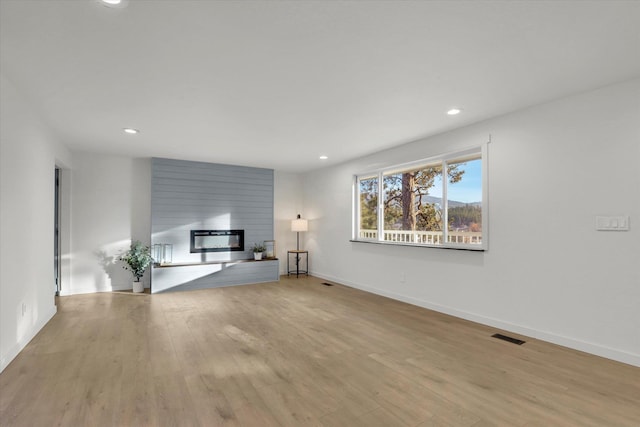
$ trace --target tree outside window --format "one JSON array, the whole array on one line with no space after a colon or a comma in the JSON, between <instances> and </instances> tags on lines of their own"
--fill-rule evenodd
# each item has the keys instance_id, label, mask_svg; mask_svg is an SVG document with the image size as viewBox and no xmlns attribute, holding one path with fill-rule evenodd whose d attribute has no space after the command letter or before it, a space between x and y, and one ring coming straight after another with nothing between
<instances>
[{"instance_id":1,"label":"tree outside window","mask_svg":"<svg viewBox=\"0 0 640 427\"><path fill-rule=\"evenodd\" d=\"M378 173L357 177L358 187L358 208L359 214L357 239L415 244L438 245L460 244L467 245L482 245L483 206L482 201L482 158L480 149L473 153L449 160L443 159L404 169L389 169ZM446 173L446 183L442 178ZM378 221L381 213L383 221ZM382 231L378 230L382 224Z\"/></svg>"}]
</instances>

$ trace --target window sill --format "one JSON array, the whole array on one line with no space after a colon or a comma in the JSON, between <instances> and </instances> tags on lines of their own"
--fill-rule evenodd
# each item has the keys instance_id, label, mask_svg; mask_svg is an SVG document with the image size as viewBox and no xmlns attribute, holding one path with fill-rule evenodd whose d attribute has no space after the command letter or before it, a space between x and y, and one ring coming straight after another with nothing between
<instances>
[{"instance_id":1,"label":"window sill","mask_svg":"<svg viewBox=\"0 0 640 427\"><path fill-rule=\"evenodd\" d=\"M349 241L353 243L360 243L380 245L391 246L415 247L418 248L444 249L455 250L460 250L478 252L483 252L487 250L486 248L481 246L475 245L465 245L461 244L455 245L438 245L418 244L398 242L391 242L370 240L366 240L350 239Z\"/></svg>"}]
</instances>

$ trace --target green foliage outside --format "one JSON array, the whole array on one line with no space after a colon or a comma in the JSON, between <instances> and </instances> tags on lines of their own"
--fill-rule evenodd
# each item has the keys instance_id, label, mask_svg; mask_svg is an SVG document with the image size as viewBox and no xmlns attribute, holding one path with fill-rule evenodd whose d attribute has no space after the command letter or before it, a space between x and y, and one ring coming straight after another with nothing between
<instances>
[{"instance_id":1,"label":"green foliage outside","mask_svg":"<svg viewBox=\"0 0 640 427\"><path fill-rule=\"evenodd\" d=\"M377 190L378 182L377 178L361 179L360 182L360 188L361 228L367 230L377 230L377 209L378 199Z\"/></svg>"},{"instance_id":2,"label":"green foliage outside","mask_svg":"<svg viewBox=\"0 0 640 427\"><path fill-rule=\"evenodd\" d=\"M442 207L435 203L429 202L427 197L435 182L442 178L442 168L437 166L411 171L383 175L384 213L384 230L432 231L443 231L443 218ZM376 230L378 218L378 177L373 177L360 180L360 228L364 230ZM470 231L481 231L481 207L476 205L467 205L458 207L450 207L448 213L448 230L461 228ZM447 171L448 182L452 184L461 181L465 173L464 168L465 163L457 163L449 167Z\"/></svg>"},{"instance_id":3,"label":"green foliage outside","mask_svg":"<svg viewBox=\"0 0 640 427\"><path fill-rule=\"evenodd\" d=\"M384 226L385 230L437 231L442 230L442 215L438 206L427 201L427 197L437 178L441 178L442 170L440 166L435 166L412 171L383 175L384 207ZM360 179L361 229L377 230L377 196L378 178ZM460 181L465 172L459 168L462 164L457 164L448 168L448 177L450 184Z\"/></svg>"},{"instance_id":4,"label":"green foliage outside","mask_svg":"<svg viewBox=\"0 0 640 427\"><path fill-rule=\"evenodd\" d=\"M468 228L468 231L473 231L477 232L482 230L481 226L482 222L482 211L480 206L468 204L464 206L449 208L448 215L449 224L449 229Z\"/></svg>"}]
</instances>

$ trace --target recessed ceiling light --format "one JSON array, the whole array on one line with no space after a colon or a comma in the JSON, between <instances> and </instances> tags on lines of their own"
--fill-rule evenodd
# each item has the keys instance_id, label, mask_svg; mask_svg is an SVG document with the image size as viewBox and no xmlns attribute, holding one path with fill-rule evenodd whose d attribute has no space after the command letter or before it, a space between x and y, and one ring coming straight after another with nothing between
<instances>
[{"instance_id":1,"label":"recessed ceiling light","mask_svg":"<svg viewBox=\"0 0 640 427\"><path fill-rule=\"evenodd\" d=\"M318 158L321 160L327 160L328 158L328 156L324 155L322 155Z\"/></svg>"},{"instance_id":2,"label":"recessed ceiling light","mask_svg":"<svg viewBox=\"0 0 640 427\"><path fill-rule=\"evenodd\" d=\"M459 114L462 110L458 108L452 108L446 112L448 113L446 114L451 115L455 115Z\"/></svg>"},{"instance_id":3,"label":"recessed ceiling light","mask_svg":"<svg viewBox=\"0 0 640 427\"><path fill-rule=\"evenodd\" d=\"M107 7L114 8L123 8L127 6L128 2L128 0L99 0L101 4Z\"/></svg>"},{"instance_id":4,"label":"recessed ceiling light","mask_svg":"<svg viewBox=\"0 0 640 427\"><path fill-rule=\"evenodd\" d=\"M138 134L139 132L139 130L132 128L124 128L123 131L128 134Z\"/></svg>"}]
</instances>

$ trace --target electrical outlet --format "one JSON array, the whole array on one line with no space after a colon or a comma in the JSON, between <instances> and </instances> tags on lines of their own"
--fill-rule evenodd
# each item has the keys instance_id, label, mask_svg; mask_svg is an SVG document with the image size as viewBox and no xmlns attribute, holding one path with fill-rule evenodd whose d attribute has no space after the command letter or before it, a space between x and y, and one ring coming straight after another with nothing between
<instances>
[{"instance_id":1,"label":"electrical outlet","mask_svg":"<svg viewBox=\"0 0 640 427\"><path fill-rule=\"evenodd\" d=\"M22 314L23 318L26 312L26 303L22 303Z\"/></svg>"}]
</instances>

